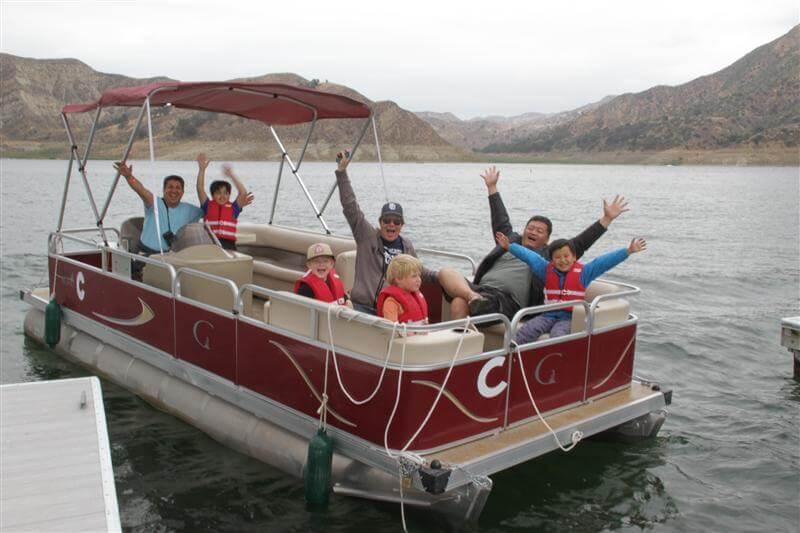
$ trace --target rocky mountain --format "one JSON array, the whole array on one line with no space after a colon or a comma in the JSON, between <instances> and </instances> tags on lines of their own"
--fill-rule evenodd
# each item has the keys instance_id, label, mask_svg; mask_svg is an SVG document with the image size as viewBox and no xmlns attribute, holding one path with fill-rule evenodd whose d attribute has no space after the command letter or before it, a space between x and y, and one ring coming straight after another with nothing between
<instances>
[{"instance_id":1,"label":"rocky mountain","mask_svg":"<svg viewBox=\"0 0 800 533\"><path fill-rule=\"evenodd\" d=\"M480 151L488 145L499 144L510 144L525 140L535 133L566 123L585 112L590 111L611 100L615 96L608 96L598 102L592 103L573 110L550 114L533 112L509 117L497 116L478 117L463 121L451 113L417 112L417 116L430 124L439 135L452 144L472 150Z\"/></svg>"},{"instance_id":2,"label":"rocky mountain","mask_svg":"<svg viewBox=\"0 0 800 533\"><path fill-rule=\"evenodd\" d=\"M675 87L657 86L643 92L619 96L566 122L533 133L525 138L491 143L482 151L497 153L603 152L626 151L707 150L774 148L789 152L796 160L800 141L800 26L796 26L785 35L756 49L722 70Z\"/></svg>"},{"instance_id":3,"label":"rocky mountain","mask_svg":"<svg viewBox=\"0 0 800 533\"><path fill-rule=\"evenodd\" d=\"M157 81L168 81L166 77L142 79L98 72L76 59L38 60L0 53L0 145L5 156L67 157L68 145L59 112L66 103L88 102L97 99L104 90L114 87L140 85ZM261 159L274 157L280 153L265 125L232 116L167 108L153 109L153 125L158 157L163 158L191 158L200 150L207 150L217 158ZM309 80L294 74L282 73L238 80L243 81L282 83L341 94L366 103L374 110L383 157L388 160L461 160L470 156L467 152L448 143L421 119L390 101L373 102L353 89L325 81ZM118 158L131 132L138 109L117 108L102 111L92 153L97 157ZM324 121L317 123L306 157L313 159L331 159L337 150L355 142L363 121ZM288 148L301 148L308 131L307 124L289 127L275 127ZM83 145L90 126L90 115L69 117L79 144ZM375 143L371 130L362 143L362 157L375 156ZM135 145L134 157L141 157L148 148L141 142Z\"/></svg>"}]
</instances>

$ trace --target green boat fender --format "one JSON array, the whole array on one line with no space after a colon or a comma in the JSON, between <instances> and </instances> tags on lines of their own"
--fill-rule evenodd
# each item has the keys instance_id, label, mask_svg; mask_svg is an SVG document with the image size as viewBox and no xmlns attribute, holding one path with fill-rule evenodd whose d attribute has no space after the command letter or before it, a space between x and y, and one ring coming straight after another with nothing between
<instances>
[{"instance_id":1,"label":"green boat fender","mask_svg":"<svg viewBox=\"0 0 800 533\"><path fill-rule=\"evenodd\" d=\"M307 503L316 506L327 506L330 492L333 448L333 441L321 427L309 442L306 467L304 475L305 497Z\"/></svg>"},{"instance_id":2,"label":"green boat fender","mask_svg":"<svg viewBox=\"0 0 800 533\"><path fill-rule=\"evenodd\" d=\"M45 341L48 346L52 348L60 342L61 322L62 314L61 307L53 297L48 303L45 310Z\"/></svg>"}]
</instances>

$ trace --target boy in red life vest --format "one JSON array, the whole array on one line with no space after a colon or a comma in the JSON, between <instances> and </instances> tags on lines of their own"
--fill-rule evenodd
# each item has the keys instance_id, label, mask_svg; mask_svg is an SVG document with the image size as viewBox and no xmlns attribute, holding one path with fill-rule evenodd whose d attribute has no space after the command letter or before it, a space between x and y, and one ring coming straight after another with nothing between
<instances>
[{"instance_id":1,"label":"boy in red life vest","mask_svg":"<svg viewBox=\"0 0 800 533\"><path fill-rule=\"evenodd\" d=\"M210 187L212 199L209 199L205 192L204 182L205 178L205 171L210 161L203 152L197 155L198 168L197 193L207 223L212 231L218 238L223 248L230 250L236 250L236 230L238 217L243 207L252 202L253 197L235 175L229 163L223 166L225 175L232 180L238 191L238 195L235 202L230 202L231 184L223 180L213 181Z\"/></svg>"},{"instance_id":2,"label":"boy in red life vest","mask_svg":"<svg viewBox=\"0 0 800 533\"><path fill-rule=\"evenodd\" d=\"M300 295L330 303L352 306L345 292L342 281L334 269L335 259L330 246L324 243L313 244L308 248L306 265L308 269L305 275L295 281L294 292Z\"/></svg>"},{"instance_id":3,"label":"boy in red life vest","mask_svg":"<svg viewBox=\"0 0 800 533\"><path fill-rule=\"evenodd\" d=\"M621 248L602 255L585 264L578 262L571 242L560 238L549 245L550 263L538 254L516 243L510 244L507 236L501 233L496 233L497 244L519 259L528 264L534 274L544 281L545 304L571 300L584 301L586 289L591 282L626 259L632 254L646 250L646 241L641 238L634 238L627 248ZM524 323L514 339L518 345L536 341L542 334L549 333L551 337L566 335L571 332L572 309L568 308L543 313Z\"/></svg>"},{"instance_id":4,"label":"boy in red life vest","mask_svg":"<svg viewBox=\"0 0 800 533\"><path fill-rule=\"evenodd\" d=\"M422 264L419 259L407 254L398 254L387 267L386 279L388 284L379 293L377 305L378 315L394 322L405 323L428 324L428 305L423 295L420 291L422 270Z\"/></svg>"}]
</instances>

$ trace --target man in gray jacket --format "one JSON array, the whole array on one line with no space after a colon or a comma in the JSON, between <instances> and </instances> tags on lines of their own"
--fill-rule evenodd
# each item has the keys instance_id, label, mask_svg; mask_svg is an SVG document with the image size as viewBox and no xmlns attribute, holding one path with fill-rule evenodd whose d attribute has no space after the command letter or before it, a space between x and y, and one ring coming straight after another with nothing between
<instances>
[{"instance_id":1,"label":"man in gray jacket","mask_svg":"<svg viewBox=\"0 0 800 533\"><path fill-rule=\"evenodd\" d=\"M491 313L501 313L511 319L519 309L543 304L543 283L531 272L530 268L497 245L479 264L471 287L482 297L468 301L462 298L454 298L450 308L452 319L461 318L469 314L474 316ZM489 201L493 236L498 232L508 236L510 240L529 248L549 260L548 244L552 231L552 222L546 217L537 215L530 218L519 234L513 230L508 213L497 189L500 172L494 167L490 167L481 176L486 184ZM570 239L578 258L604 234L611 223L621 214L628 210L625 197L617 196L610 204L603 199L603 215L580 234Z\"/></svg>"},{"instance_id":2,"label":"man in gray jacket","mask_svg":"<svg viewBox=\"0 0 800 533\"><path fill-rule=\"evenodd\" d=\"M376 303L378 294L384 285L387 266L396 255L403 253L416 256L415 250L411 241L400 234L404 225L403 211L401 205L395 202L389 202L382 206L378 229L368 222L358 203L346 170L349 163L348 154L340 152L337 156L338 165L335 173L338 185L341 205L357 245L357 249L354 284L351 291L351 299L356 310L376 314ZM436 271L424 268L422 273L423 283L438 283L449 296L468 302L481 297L469 287L469 284L456 269L446 268Z\"/></svg>"}]
</instances>

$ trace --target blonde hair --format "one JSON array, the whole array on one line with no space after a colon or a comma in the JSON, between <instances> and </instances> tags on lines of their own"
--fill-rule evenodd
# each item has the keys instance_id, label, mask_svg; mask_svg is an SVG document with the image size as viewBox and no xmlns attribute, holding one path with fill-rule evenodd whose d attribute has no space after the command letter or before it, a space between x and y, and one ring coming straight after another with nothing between
<instances>
[{"instance_id":1,"label":"blonde hair","mask_svg":"<svg viewBox=\"0 0 800 533\"><path fill-rule=\"evenodd\" d=\"M399 254L392 260L387 269L386 278L388 285L394 285L394 280L404 278L417 273L421 275L423 266L420 260L413 256L406 254Z\"/></svg>"}]
</instances>

